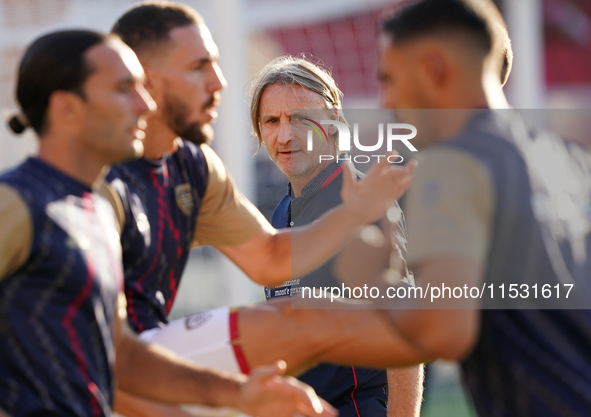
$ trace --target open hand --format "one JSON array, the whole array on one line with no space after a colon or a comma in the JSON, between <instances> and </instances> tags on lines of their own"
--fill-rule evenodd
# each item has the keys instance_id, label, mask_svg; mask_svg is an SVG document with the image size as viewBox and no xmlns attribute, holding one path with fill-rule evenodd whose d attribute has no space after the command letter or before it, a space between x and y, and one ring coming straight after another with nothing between
<instances>
[{"instance_id":1,"label":"open hand","mask_svg":"<svg viewBox=\"0 0 591 417\"><path fill-rule=\"evenodd\" d=\"M339 413L331 406L319 398L311 387L292 377L282 377L286 369L285 361L277 361L275 364L254 369L248 381L242 386L238 408L242 411L253 416L262 417L292 417L296 416L317 417L335 417Z\"/></svg>"}]
</instances>

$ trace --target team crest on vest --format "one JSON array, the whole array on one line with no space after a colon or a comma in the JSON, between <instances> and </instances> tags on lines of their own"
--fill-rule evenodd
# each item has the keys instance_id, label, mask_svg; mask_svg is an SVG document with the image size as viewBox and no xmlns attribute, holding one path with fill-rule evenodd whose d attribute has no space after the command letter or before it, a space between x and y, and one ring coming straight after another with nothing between
<instances>
[{"instance_id":1,"label":"team crest on vest","mask_svg":"<svg viewBox=\"0 0 591 417\"><path fill-rule=\"evenodd\" d=\"M176 202L178 206L185 215L190 215L193 210L194 206L193 197L192 198L191 187L189 183L185 183L175 187Z\"/></svg>"}]
</instances>

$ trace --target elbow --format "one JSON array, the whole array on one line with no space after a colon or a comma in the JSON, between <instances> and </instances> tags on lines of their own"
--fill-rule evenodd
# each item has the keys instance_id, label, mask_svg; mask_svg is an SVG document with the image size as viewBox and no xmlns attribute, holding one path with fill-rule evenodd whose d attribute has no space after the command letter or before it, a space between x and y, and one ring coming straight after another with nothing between
<instances>
[{"instance_id":1,"label":"elbow","mask_svg":"<svg viewBox=\"0 0 591 417\"><path fill-rule=\"evenodd\" d=\"M289 235L282 233L276 233L269 236L266 242L266 246L258 252L256 263L253 263L253 267L248 273L249 277L255 282L260 285L273 287L278 286L290 280L292 275L292 262L291 243Z\"/></svg>"},{"instance_id":2,"label":"elbow","mask_svg":"<svg viewBox=\"0 0 591 417\"><path fill-rule=\"evenodd\" d=\"M290 277L280 276L278 274L274 273L272 268L260 272L250 278L256 283L263 286L275 287L281 285L290 279Z\"/></svg>"},{"instance_id":3,"label":"elbow","mask_svg":"<svg viewBox=\"0 0 591 417\"><path fill-rule=\"evenodd\" d=\"M272 287L281 285L282 284L290 279L289 274L281 273L281 270L277 264L270 259L261 263L254 268L246 269L244 267L243 271L252 281L259 285Z\"/></svg>"},{"instance_id":4,"label":"elbow","mask_svg":"<svg viewBox=\"0 0 591 417\"><path fill-rule=\"evenodd\" d=\"M434 311L434 316L439 316L438 319L434 320L432 325L415 328L409 338L416 348L424 352L428 357L445 359L446 360L461 360L468 356L474 348L478 340L479 332L479 321L477 311L462 310L452 311Z\"/></svg>"},{"instance_id":5,"label":"elbow","mask_svg":"<svg viewBox=\"0 0 591 417\"><path fill-rule=\"evenodd\" d=\"M468 356L473 349L477 341L476 331L467 330L457 331L451 330L446 333L442 332L438 332L438 334L424 342L423 348L435 357L447 360L461 360Z\"/></svg>"}]
</instances>

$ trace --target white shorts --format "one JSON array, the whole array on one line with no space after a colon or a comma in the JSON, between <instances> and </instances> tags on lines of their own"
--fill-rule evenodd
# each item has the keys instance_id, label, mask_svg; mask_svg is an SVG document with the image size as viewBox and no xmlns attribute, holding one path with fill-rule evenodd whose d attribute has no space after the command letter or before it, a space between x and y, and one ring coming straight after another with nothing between
<instances>
[{"instance_id":1,"label":"white shorts","mask_svg":"<svg viewBox=\"0 0 591 417\"><path fill-rule=\"evenodd\" d=\"M232 344L232 341L238 338L238 315L236 311L232 311L227 307L219 308L198 313L171 322L162 328L156 328L145 331L139 335L141 340L163 346L183 357L206 367L220 369L228 372L248 374L250 371L240 346ZM190 406L182 406L186 410L197 416L225 416L236 415L236 411L227 409L215 409L206 407Z\"/></svg>"},{"instance_id":2,"label":"white shorts","mask_svg":"<svg viewBox=\"0 0 591 417\"><path fill-rule=\"evenodd\" d=\"M164 327L151 329L139 334L142 340L164 346L185 358L205 366L224 370L229 372L249 374L250 370L239 345L235 345L231 342L238 338L238 311L231 311L227 306L215 309L201 312L171 322Z\"/></svg>"}]
</instances>

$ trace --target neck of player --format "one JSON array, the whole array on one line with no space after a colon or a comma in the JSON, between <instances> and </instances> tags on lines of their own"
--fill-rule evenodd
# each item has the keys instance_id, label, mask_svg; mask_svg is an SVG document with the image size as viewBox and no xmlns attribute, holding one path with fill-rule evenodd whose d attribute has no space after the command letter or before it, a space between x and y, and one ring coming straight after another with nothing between
<instances>
[{"instance_id":1,"label":"neck of player","mask_svg":"<svg viewBox=\"0 0 591 417\"><path fill-rule=\"evenodd\" d=\"M150 160L158 160L162 158L164 154L175 152L177 148L176 141L178 136L171 130L166 122L160 116L155 116L147 119L147 127L145 131L145 137L143 141L144 149L143 157Z\"/></svg>"},{"instance_id":2,"label":"neck of player","mask_svg":"<svg viewBox=\"0 0 591 417\"><path fill-rule=\"evenodd\" d=\"M57 137L54 135L46 135L40 139L39 146L39 150L37 155L39 159L75 180L91 188L96 188L102 181L108 172L109 164L105 157L96 152L92 149L88 149L80 140L64 140L64 137Z\"/></svg>"}]
</instances>

